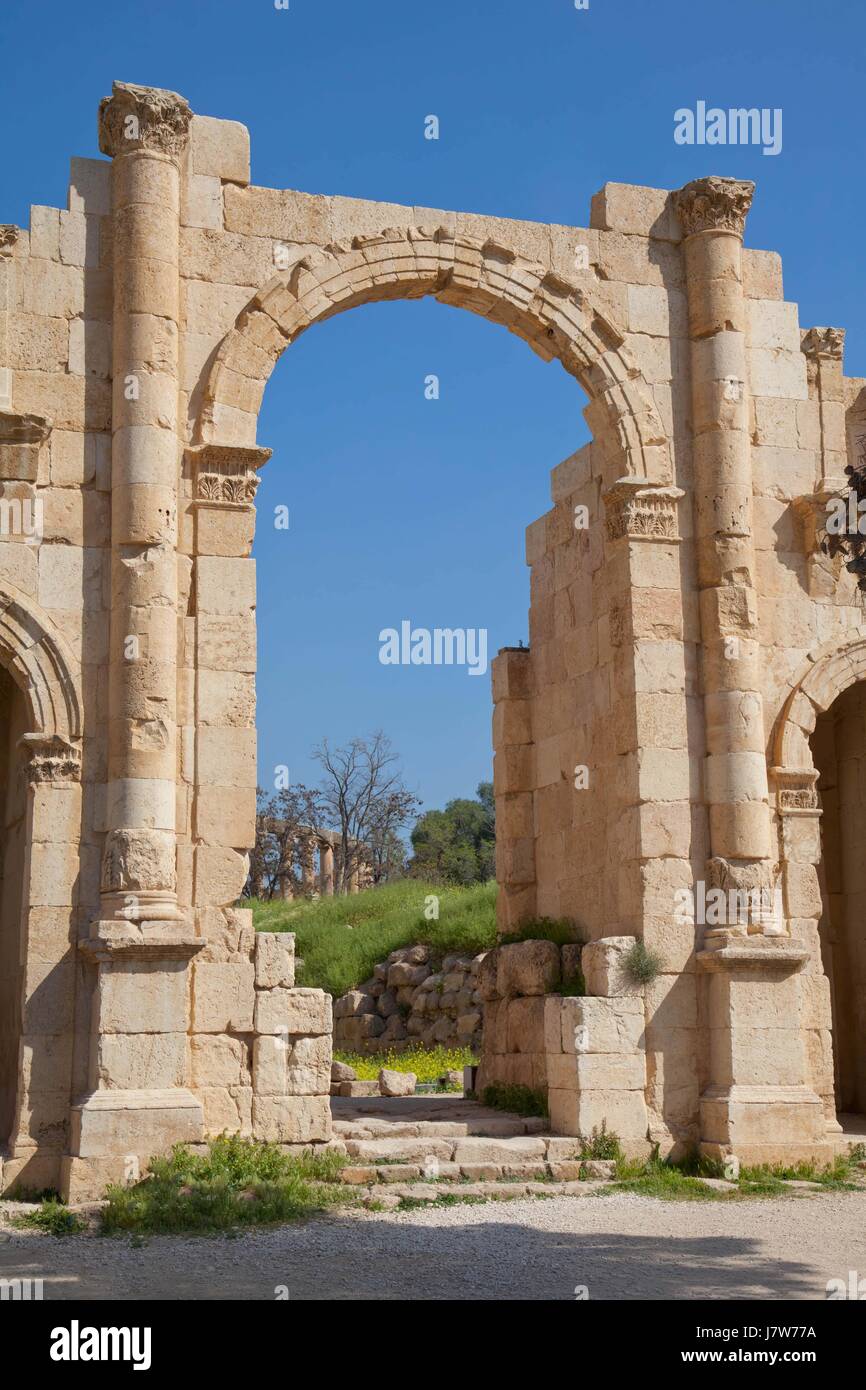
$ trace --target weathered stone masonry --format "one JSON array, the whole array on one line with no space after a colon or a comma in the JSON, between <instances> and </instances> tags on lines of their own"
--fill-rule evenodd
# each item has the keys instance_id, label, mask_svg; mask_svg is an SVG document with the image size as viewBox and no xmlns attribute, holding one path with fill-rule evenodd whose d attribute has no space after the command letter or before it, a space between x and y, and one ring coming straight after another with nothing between
<instances>
[{"instance_id":1,"label":"weathered stone masonry","mask_svg":"<svg viewBox=\"0 0 866 1390\"><path fill-rule=\"evenodd\" d=\"M73 159L67 209L33 207L29 229L0 228L0 630L3 802L0 903L0 1137L5 1181L86 1194L135 1171L155 1149L225 1129L307 1144L329 1138L330 1000L294 986L290 943L254 938L248 913L236 909L255 820L255 573L251 553L257 473L271 456L255 432L263 392L277 358L309 326L370 300L431 295L509 328L546 360L558 360L586 393L592 441L552 471L552 511L529 527L530 647L498 656L493 681L501 926L540 916L572 918L597 950L590 999L517 1010L540 1021L534 1044L561 1130L618 1115L626 1139L757 1157L828 1152L838 1103L866 1109L863 1015L866 981L860 877L846 821L858 799L866 628L854 579L817 547L827 502L866 447L865 382L843 376L841 329L799 327L796 305L784 300L778 256L742 247L752 185L709 177L675 193L610 184L593 200L589 228L552 226L250 186L248 134L238 123L194 115L177 94L117 83L99 110L100 159ZM782 891L784 911L722 926L682 920L674 895L698 883ZM635 994L618 969L624 939L641 938L663 958L662 973ZM502 1058L511 1055L507 1000L529 998L507 973L488 982ZM591 1063L572 1063L568 1029L589 1027Z\"/></svg>"}]
</instances>

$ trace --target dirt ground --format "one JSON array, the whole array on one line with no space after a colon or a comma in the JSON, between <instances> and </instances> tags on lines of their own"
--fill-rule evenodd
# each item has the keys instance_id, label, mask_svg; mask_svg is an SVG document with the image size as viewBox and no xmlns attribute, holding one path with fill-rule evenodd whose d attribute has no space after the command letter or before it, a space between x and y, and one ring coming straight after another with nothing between
<instances>
[{"instance_id":1,"label":"dirt ground","mask_svg":"<svg viewBox=\"0 0 866 1390\"><path fill-rule=\"evenodd\" d=\"M94 1235L59 1238L0 1228L0 1277L42 1277L45 1299L128 1300L574 1300L578 1288L593 1300L742 1299L825 1300L828 1279L866 1276L866 1193L824 1193L735 1203L667 1202L629 1195L569 1197L414 1210L403 1213L341 1213L282 1228L256 1231L234 1238L150 1238L142 1243Z\"/></svg>"}]
</instances>

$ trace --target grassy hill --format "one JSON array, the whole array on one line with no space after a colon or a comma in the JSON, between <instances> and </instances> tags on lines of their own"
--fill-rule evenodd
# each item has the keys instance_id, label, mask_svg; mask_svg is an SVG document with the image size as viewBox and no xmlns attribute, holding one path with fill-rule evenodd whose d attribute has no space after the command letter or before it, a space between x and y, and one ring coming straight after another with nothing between
<instances>
[{"instance_id":1,"label":"grassy hill","mask_svg":"<svg viewBox=\"0 0 866 1390\"><path fill-rule=\"evenodd\" d=\"M386 959L391 950L417 943L428 944L435 953L478 953L496 944L495 902L496 882L464 888L438 887L421 881L407 879L352 895L307 902L281 901L251 902L257 930L295 932L297 955L304 961L296 982L301 986L322 988L336 997L371 976L375 964ZM425 899L433 894L439 898L439 920L425 919Z\"/></svg>"}]
</instances>

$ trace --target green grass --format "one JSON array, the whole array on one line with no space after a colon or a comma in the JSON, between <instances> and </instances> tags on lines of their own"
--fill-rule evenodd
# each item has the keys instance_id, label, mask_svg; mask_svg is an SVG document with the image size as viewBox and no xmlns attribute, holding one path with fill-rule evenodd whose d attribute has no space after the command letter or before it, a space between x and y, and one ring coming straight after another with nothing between
<instances>
[{"instance_id":1,"label":"green grass","mask_svg":"<svg viewBox=\"0 0 866 1390\"><path fill-rule=\"evenodd\" d=\"M500 939L502 944L512 944L528 940L549 940L560 946L568 944L582 944L585 938L580 929L575 923L567 919L538 918L524 923L512 933L504 934Z\"/></svg>"},{"instance_id":2,"label":"green grass","mask_svg":"<svg viewBox=\"0 0 866 1390\"><path fill-rule=\"evenodd\" d=\"M86 1223L78 1216L72 1212L55 1196L43 1199L37 1211L14 1217L11 1224L16 1227L24 1229L37 1229L57 1237L80 1233L86 1229Z\"/></svg>"},{"instance_id":3,"label":"green grass","mask_svg":"<svg viewBox=\"0 0 866 1390\"><path fill-rule=\"evenodd\" d=\"M581 1157L590 1160L612 1160L619 1163L623 1162L623 1153L619 1139L617 1135L607 1131L604 1119L600 1127L593 1127L590 1137L581 1139Z\"/></svg>"},{"instance_id":4,"label":"green grass","mask_svg":"<svg viewBox=\"0 0 866 1390\"><path fill-rule=\"evenodd\" d=\"M780 1164L741 1168L738 1179L727 1189L712 1188L704 1179L724 1177L724 1164L700 1156L696 1151L676 1163L660 1159L657 1149L648 1160L628 1160L618 1154L615 1181L599 1190L602 1195L624 1191L667 1200L703 1200L726 1201L768 1196L795 1195L785 1184L791 1181L812 1181L829 1190L862 1190L862 1184L855 1182L851 1156L841 1156L822 1168L812 1162L786 1166ZM603 1135L608 1142L619 1148L619 1141L615 1135ZM601 1157L600 1152L584 1156Z\"/></svg>"},{"instance_id":5,"label":"green grass","mask_svg":"<svg viewBox=\"0 0 866 1390\"><path fill-rule=\"evenodd\" d=\"M336 1050L333 1059L353 1067L359 1080L376 1080L382 1067L402 1072L413 1072L420 1083L436 1082L446 1071L453 1070L462 1072L464 1066L474 1064L477 1060L469 1048L437 1046L425 1049L419 1045L401 1052L389 1051L366 1055ZM462 1085L452 1089L461 1090Z\"/></svg>"},{"instance_id":6,"label":"green grass","mask_svg":"<svg viewBox=\"0 0 866 1390\"><path fill-rule=\"evenodd\" d=\"M337 997L371 976L375 965L385 960L392 950L419 943L428 945L435 958L450 953L477 954L496 945L495 882L463 888L442 887L407 879L352 895L321 899L314 902L251 902L257 930L295 932L297 955L304 961L296 983L306 987L322 988ZM434 895L439 901L439 920L425 918L425 901Z\"/></svg>"},{"instance_id":7,"label":"green grass","mask_svg":"<svg viewBox=\"0 0 866 1390\"><path fill-rule=\"evenodd\" d=\"M524 1116L532 1116L547 1117L548 1111L546 1093L524 1086L515 1084L493 1083L484 1088L482 1095L482 1101L485 1106Z\"/></svg>"},{"instance_id":8,"label":"green grass","mask_svg":"<svg viewBox=\"0 0 866 1390\"><path fill-rule=\"evenodd\" d=\"M178 1144L168 1157L151 1159L149 1176L129 1189L116 1186L107 1189L108 1205L101 1218L104 1233L156 1233L230 1231L238 1227L290 1221L305 1217L346 1199L346 1190L334 1184L344 1159L331 1152L320 1155L287 1155L277 1145L246 1140L238 1137L221 1136L210 1143L207 1154L197 1155Z\"/></svg>"}]
</instances>

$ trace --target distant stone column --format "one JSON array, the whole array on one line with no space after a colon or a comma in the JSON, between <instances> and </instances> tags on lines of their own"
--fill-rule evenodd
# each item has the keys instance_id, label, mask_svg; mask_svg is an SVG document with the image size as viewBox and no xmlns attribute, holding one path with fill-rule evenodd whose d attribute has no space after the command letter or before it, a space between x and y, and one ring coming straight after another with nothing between
<instances>
[{"instance_id":1,"label":"distant stone column","mask_svg":"<svg viewBox=\"0 0 866 1390\"><path fill-rule=\"evenodd\" d=\"M330 842L320 841L320 887L322 895L329 897L334 895L334 876L335 868L333 847Z\"/></svg>"},{"instance_id":2,"label":"distant stone column","mask_svg":"<svg viewBox=\"0 0 866 1390\"><path fill-rule=\"evenodd\" d=\"M315 838L311 835L306 835L301 838L300 856L302 896L311 897L315 890L315 872L314 867L315 845Z\"/></svg>"},{"instance_id":3,"label":"distant stone column","mask_svg":"<svg viewBox=\"0 0 866 1390\"><path fill-rule=\"evenodd\" d=\"M777 873L771 861L769 802L759 649L746 358L746 308L742 277L742 237L755 185L711 176L686 185L675 198L683 229L691 345L695 528L700 608L707 757L704 770L704 793L708 809L711 851L707 877L713 888L766 891L768 905ZM759 931L772 920L769 910L756 912L750 925Z\"/></svg>"},{"instance_id":4,"label":"distant stone column","mask_svg":"<svg viewBox=\"0 0 866 1390\"><path fill-rule=\"evenodd\" d=\"M506 933L535 916L537 905L534 810L535 758L532 723L533 670L529 648L502 648L492 663L494 774L496 817L496 875L499 888L496 905L497 925L500 933Z\"/></svg>"}]
</instances>

